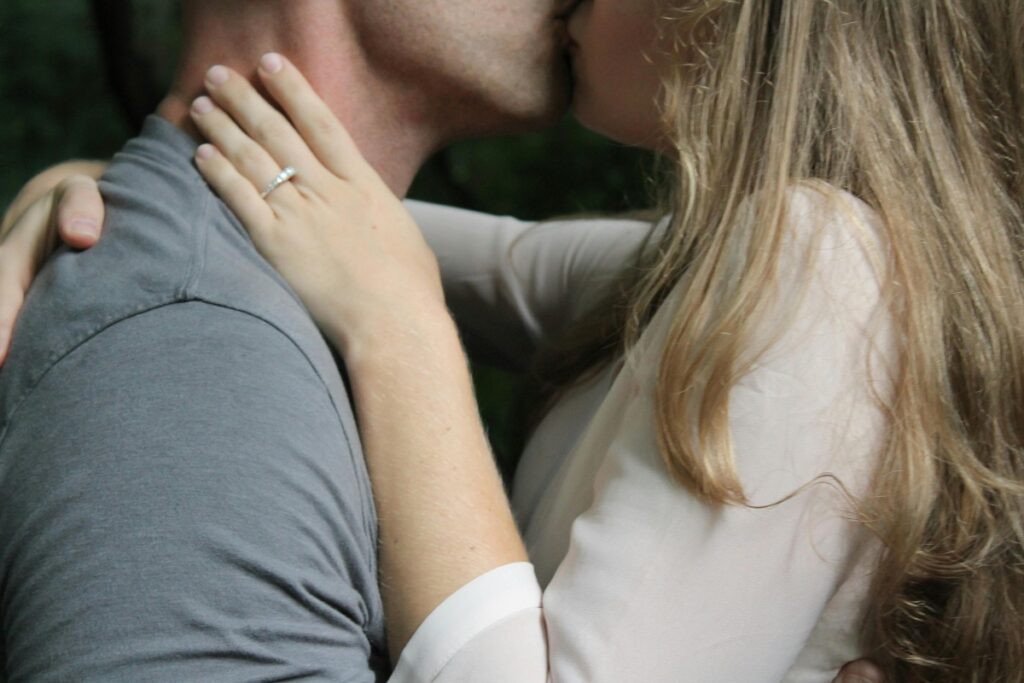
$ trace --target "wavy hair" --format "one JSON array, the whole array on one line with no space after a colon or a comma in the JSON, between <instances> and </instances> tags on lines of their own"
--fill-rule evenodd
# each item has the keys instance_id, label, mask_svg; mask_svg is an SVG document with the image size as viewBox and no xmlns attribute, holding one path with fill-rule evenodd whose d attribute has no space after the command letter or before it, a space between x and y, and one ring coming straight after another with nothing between
<instances>
[{"instance_id":1,"label":"wavy hair","mask_svg":"<svg viewBox=\"0 0 1024 683\"><path fill-rule=\"evenodd\" d=\"M746 504L733 459L728 420L729 391L740 377L750 322L764 307L783 237L787 189L807 180L821 181L864 200L880 216L887 255L882 294L896 327L897 362L891 400L884 406L889 424L869 495L856 503L861 521L881 539L883 548L874 573L866 632L869 646L893 682L990 683L1024 680L1024 93L1024 3L1007 0L651 0L659 2L666 65L662 103L668 143L666 195L671 224L593 315L574 325L538 364L549 401L632 347L669 292L685 275L687 286L668 336L655 393L659 446L668 469L677 480L710 504ZM755 222L742 216L754 197Z\"/></svg>"}]
</instances>

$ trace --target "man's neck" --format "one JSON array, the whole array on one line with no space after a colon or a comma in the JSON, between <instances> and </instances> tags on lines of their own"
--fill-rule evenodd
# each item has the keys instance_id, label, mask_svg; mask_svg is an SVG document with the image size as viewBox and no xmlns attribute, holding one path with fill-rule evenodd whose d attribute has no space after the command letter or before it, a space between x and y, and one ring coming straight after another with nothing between
<instances>
[{"instance_id":1,"label":"man's neck","mask_svg":"<svg viewBox=\"0 0 1024 683\"><path fill-rule=\"evenodd\" d=\"M193 99L202 93L205 73L214 64L225 64L257 83L256 68L261 54L271 51L283 53L301 70L314 88L345 126L369 162L398 196L404 196L420 166L441 144L440 136L423 114L424 108L408 98L407 92L377 77L369 67L344 17L319 17L320 21L311 22L299 12L283 11L279 17L252 16L248 22L239 20L238 12L219 25L216 17L205 17L202 29L192 31L173 88L157 110L158 114L196 138L202 139L189 118L189 108Z\"/></svg>"}]
</instances>

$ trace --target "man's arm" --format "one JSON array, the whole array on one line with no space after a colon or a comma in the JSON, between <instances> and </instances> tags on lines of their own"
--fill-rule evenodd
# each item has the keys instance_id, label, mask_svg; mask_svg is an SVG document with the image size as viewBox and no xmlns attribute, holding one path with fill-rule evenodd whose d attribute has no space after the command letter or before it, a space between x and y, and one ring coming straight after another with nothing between
<instances>
[{"instance_id":1,"label":"man's arm","mask_svg":"<svg viewBox=\"0 0 1024 683\"><path fill-rule=\"evenodd\" d=\"M8 683L73 680L222 681L289 680L372 682L373 632L379 628L373 513L356 434L347 434L317 375L293 341L254 316L199 302L162 307L116 323L71 352L46 374L15 413L0 443L0 555L3 573L2 610Z\"/></svg>"}]
</instances>

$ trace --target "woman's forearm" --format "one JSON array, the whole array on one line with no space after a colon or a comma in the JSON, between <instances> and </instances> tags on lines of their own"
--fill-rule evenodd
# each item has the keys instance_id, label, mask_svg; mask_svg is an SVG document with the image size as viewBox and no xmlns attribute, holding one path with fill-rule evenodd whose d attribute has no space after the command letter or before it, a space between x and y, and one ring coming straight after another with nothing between
<instances>
[{"instance_id":1,"label":"woman's forearm","mask_svg":"<svg viewBox=\"0 0 1024 683\"><path fill-rule=\"evenodd\" d=\"M446 598L471 581L492 569L527 558L480 420L467 362L451 318L444 312L419 325L405 325L378 333L379 344L351 352L345 357L353 383L361 433L379 517L381 580L392 655L395 661L419 625Z\"/></svg>"}]
</instances>

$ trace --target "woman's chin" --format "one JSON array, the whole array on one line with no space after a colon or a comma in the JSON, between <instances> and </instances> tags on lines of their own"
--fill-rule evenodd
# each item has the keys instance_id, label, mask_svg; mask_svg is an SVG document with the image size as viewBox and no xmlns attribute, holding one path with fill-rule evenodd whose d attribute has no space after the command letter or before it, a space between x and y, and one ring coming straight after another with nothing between
<instances>
[{"instance_id":1,"label":"woman's chin","mask_svg":"<svg viewBox=\"0 0 1024 683\"><path fill-rule=\"evenodd\" d=\"M633 146L632 142L620 135L615 126L595 113L592 108L586 106L585 100L578 99L577 93L574 92L570 113L573 117L582 127L595 134L617 143Z\"/></svg>"},{"instance_id":2,"label":"woman's chin","mask_svg":"<svg viewBox=\"0 0 1024 683\"><path fill-rule=\"evenodd\" d=\"M619 144L653 151L664 151L668 148L664 142L665 135L647 126L630 125L622 120L607 116L607 108L598 108L591 106L586 96L575 89L569 113L582 127L595 134Z\"/></svg>"},{"instance_id":3,"label":"woman's chin","mask_svg":"<svg viewBox=\"0 0 1024 683\"><path fill-rule=\"evenodd\" d=\"M592 106L590 104L586 93L580 86L579 81L574 81L570 109L570 114L580 126L590 131L603 137L612 137L607 132L600 116L596 116Z\"/></svg>"}]
</instances>

